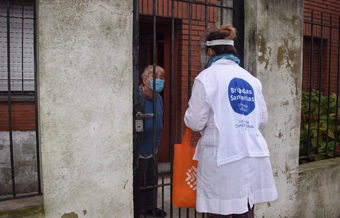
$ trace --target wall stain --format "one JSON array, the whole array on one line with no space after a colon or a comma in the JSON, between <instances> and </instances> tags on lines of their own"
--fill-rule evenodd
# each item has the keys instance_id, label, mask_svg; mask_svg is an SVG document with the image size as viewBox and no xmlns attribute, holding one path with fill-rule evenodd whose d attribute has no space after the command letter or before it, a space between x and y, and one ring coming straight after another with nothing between
<instances>
[{"instance_id":1,"label":"wall stain","mask_svg":"<svg viewBox=\"0 0 340 218\"><path fill-rule=\"evenodd\" d=\"M283 135L284 134L280 131L278 135L278 138L281 138Z\"/></svg>"},{"instance_id":2,"label":"wall stain","mask_svg":"<svg viewBox=\"0 0 340 218\"><path fill-rule=\"evenodd\" d=\"M83 210L83 215L85 216L87 214L87 210Z\"/></svg>"},{"instance_id":3,"label":"wall stain","mask_svg":"<svg viewBox=\"0 0 340 218\"><path fill-rule=\"evenodd\" d=\"M283 45L282 45L278 48L277 57L277 64L279 68L283 67L283 66L291 71L293 77L294 77L295 92L294 94L292 90L292 94L298 95L300 88L300 81L299 77L301 69L301 53L300 48L296 47L294 47L294 44L296 40L297 39L291 36L287 38L289 39L284 39L283 41ZM293 44L293 48L291 48L290 44Z\"/></svg>"},{"instance_id":4,"label":"wall stain","mask_svg":"<svg viewBox=\"0 0 340 218\"><path fill-rule=\"evenodd\" d=\"M128 179L125 183L123 188L125 189L127 184L129 180Z\"/></svg>"},{"instance_id":5,"label":"wall stain","mask_svg":"<svg viewBox=\"0 0 340 218\"><path fill-rule=\"evenodd\" d=\"M76 214L73 212L69 213L65 213L60 217L63 218L78 218L78 214Z\"/></svg>"},{"instance_id":6,"label":"wall stain","mask_svg":"<svg viewBox=\"0 0 340 218\"><path fill-rule=\"evenodd\" d=\"M277 59L278 66L279 68L283 65L286 64L286 68L292 69L292 64L291 66L290 60L294 60L295 59L291 58L292 54L294 57L294 54L289 50L288 45L288 41L286 40L284 40L284 44L282 45L278 48Z\"/></svg>"},{"instance_id":7,"label":"wall stain","mask_svg":"<svg viewBox=\"0 0 340 218\"><path fill-rule=\"evenodd\" d=\"M291 174L289 170L289 168L287 164L287 162L285 166L285 170L286 178L287 182L292 182L292 178L293 179Z\"/></svg>"},{"instance_id":8,"label":"wall stain","mask_svg":"<svg viewBox=\"0 0 340 218\"><path fill-rule=\"evenodd\" d=\"M261 63L265 63L265 67L264 67L267 71L269 63L269 59L266 58L267 48L267 44L265 39L266 38L261 35L263 34L258 34L257 41L258 47L259 45L259 50L261 54L259 56L258 61ZM271 50L268 52L271 53Z\"/></svg>"},{"instance_id":9,"label":"wall stain","mask_svg":"<svg viewBox=\"0 0 340 218\"><path fill-rule=\"evenodd\" d=\"M296 92L297 93L295 93L297 98L299 99L299 95L298 94L300 89L298 88L300 87L299 84L300 84L299 81L301 81L297 78L296 77L294 83L295 81Z\"/></svg>"},{"instance_id":10,"label":"wall stain","mask_svg":"<svg viewBox=\"0 0 340 218\"><path fill-rule=\"evenodd\" d=\"M289 101L288 100L284 102L283 101L282 105L285 106L289 105Z\"/></svg>"}]
</instances>

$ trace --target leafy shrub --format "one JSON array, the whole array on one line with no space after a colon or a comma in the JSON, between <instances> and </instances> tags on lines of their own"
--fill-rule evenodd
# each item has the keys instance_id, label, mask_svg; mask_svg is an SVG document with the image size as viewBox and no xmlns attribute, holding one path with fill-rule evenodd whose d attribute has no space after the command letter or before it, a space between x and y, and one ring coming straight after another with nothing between
<instances>
[{"instance_id":1,"label":"leafy shrub","mask_svg":"<svg viewBox=\"0 0 340 218\"><path fill-rule=\"evenodd\" d=\"M336 154L339 155L340 153L340 122L336 116L336 112L337 104L336 106L337 96L333 93L330 97L328 102L328 96L324 96L317 90L313 89L311 93L311 101L310 118L309 115L309 92L302 92L301 113L301 121L300 144L300 157L309 155L310 156L307 161L312 161L317 160L324 159L328 156L334 157L334 149L336 149ZM310 134L308 138L308 131L309 121L310 123ZM338 100L338 107L339 113L340 100ZM320 109L319 106L319 96L320 98ZM308 143L310 147L308 152ZM318 134L319 136L319 142L318 139Z\"/></svg>"}]
</instances>

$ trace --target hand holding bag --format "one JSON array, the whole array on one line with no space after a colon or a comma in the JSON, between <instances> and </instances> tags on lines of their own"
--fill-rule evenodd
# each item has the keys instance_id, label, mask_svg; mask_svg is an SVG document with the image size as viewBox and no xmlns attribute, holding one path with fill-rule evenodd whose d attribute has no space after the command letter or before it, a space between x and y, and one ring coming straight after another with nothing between
<instances>
[{"instance_id":1,"label":"hand holding bag","mask_svg":"<svg viewBox=\"0 0 340 218\"><path fill-rule=\"evenodd\" d=\"M175 144L174 147L173 175L173 195L172 204L180 208L195 208L196 202L196 189L197 161L193 159L194 154L196 149L190 146L191 133L192 133L191 129L187 128L186 129L184 137L182 144Z\"/></svg>"}]
</instances>

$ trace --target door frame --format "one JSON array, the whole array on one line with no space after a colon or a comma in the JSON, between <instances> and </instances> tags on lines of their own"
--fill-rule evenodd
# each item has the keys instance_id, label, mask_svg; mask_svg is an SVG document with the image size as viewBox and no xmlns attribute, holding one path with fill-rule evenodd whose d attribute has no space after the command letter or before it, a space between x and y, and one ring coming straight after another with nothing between
<instances>
[{"instance_id":1,"label":"door frame","mask_svg":"<svg viewBox=\"0 0 340 218\"><path fill-rule=\"evenodd\" d=\"M177 32L175 28L174 31L175 38L172 43L171 41L171 20L163 20L157 20L156 31L158 33L163 33L164 39L159 41L164 41L164 55L163 53L164 61L163 59L164 66L160 66L165 69L165 81L163 95L163 106L164 110L163 121L163 129L161 137L161 141L160 145L158 149L158 162L170 162L171 150L172 145L170 143L170 127L171 129L170 121L172 117L172 123L175 123L176 117L171 114L171 82L170 78L171 72L171 44L174 43L174 54L176 54L177 38L176 36ZM141 16L139 24L140 28L139 36L148 33L153 34L153 25L151 17ZM177 69L176 65L178 56L174 55L174 76L173 83L172 87L176 87L176 73L175 69ZM174 109L176 107L176 96L174 95L172 100ZM142 73L141 64L139 60L139 70L140 68L139 77L140 77ZM176 128L173 124L172 131L174 132ZM176 138L174 136L172 141Z\"/></svg>"}]
</instances>

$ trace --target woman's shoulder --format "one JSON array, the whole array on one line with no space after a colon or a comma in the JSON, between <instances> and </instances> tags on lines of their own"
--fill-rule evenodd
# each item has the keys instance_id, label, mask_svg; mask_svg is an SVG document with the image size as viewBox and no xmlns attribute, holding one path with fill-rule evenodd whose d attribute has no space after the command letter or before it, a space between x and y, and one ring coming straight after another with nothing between
<instances>
[{"instance_id":1,"label":"woman's shoulder","mask_svg":"<svg viewBox=\"0 0 340 218\"><path fill-rule=\"evenodd\" d=\"M203 70L197 75L195 79L201 80L202 79L212 74L210 73L213 72L212 67L208 67L210 68L207 68Z\"/></svg>"}]
</instances>

